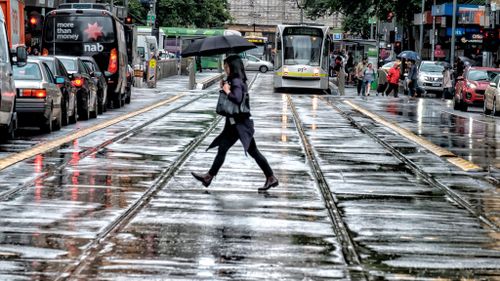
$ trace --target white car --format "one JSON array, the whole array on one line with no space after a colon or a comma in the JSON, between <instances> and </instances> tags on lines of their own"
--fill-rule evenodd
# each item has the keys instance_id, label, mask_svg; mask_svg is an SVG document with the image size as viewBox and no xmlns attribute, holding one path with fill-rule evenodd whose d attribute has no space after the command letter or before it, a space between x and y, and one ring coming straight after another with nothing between
<instances>
[{"instance_id":1,"label":"white car","mask_svg":"<svg viewBox=\"0 0 500 281\"><path fill-rule=\"evenodd\" d=\"M269 70L273 70L273 65L271 62L262 60L252 55L246 55L245 64L245 69L248 70L258 70L263 73L265 73Z\"/></svg>"},{"instance_id":2,"label":"white car","mask_svg":"<svg viewBox=\"0 0 500 281\"><path fill-rule=\"evenodd\" d=\"M418 80L417 82L419 87L424 89L427 91L437 91L438 95L442 95L443 91L443 70L447 67L447 63L442 62L428 61L422 61L419 68L418 75Z\"/></svg>"},{"instance_id":3,"label":"white car","mask_svg":"<svg viewBox=\"0 0 500 281\"><path fill-rule=\"evenodd\" d=\"M497 75L490 83L490 85L486 88L485 92L484 101L484 114L487 114L500 115L500 75Z\"/></svg>"}]
</instances>

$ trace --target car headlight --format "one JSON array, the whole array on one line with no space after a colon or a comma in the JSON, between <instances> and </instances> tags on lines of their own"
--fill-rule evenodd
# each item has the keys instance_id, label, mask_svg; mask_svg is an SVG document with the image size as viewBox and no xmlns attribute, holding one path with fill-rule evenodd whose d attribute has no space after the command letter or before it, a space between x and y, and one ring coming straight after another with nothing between
<instances>
[{"instance_id":1,"label":"car headlight","mask_svg":"<svg viewBox=\"0 0 500 281\"><path fill-rule=\"evenodd\" d=\"M423 76L419 76L418 79L420 82L424 82L425 81L425 77Z\"/></svg>"},{"instance_id":2,"label":"car headlight","mask_svg":"<svg viewBox=\"0 0 500 281\"><path fill-rule=\"evenodd\" d=\"M476 89L477 86L476 85L469 82L467 82L467 87L471 88L472 89Z\"/></svg>"}]
</instances>

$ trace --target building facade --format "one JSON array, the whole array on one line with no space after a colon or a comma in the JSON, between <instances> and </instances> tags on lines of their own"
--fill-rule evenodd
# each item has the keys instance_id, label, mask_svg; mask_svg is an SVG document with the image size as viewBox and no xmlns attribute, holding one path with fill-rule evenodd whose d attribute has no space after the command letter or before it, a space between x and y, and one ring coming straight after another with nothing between
<instances>
[{"instance_id":1,"label":"building facade","mask_svg":"<svg viewBox=\"0 0 500 281\"><path fill-rule=\"evenodd\" d=\"M274 27L279 24L288 23L300 23L300 11L296 0L229 0L229 10L233 20L232 24L228 25L228 28L236 29L242 32L259 32L263 33L274 32ZM315 23L331 27L334 29L340 30L342 26L342 17L339 13L331 16L315 19L308 19L304 13L304 23Z\"/></svg>"}]
</instances>

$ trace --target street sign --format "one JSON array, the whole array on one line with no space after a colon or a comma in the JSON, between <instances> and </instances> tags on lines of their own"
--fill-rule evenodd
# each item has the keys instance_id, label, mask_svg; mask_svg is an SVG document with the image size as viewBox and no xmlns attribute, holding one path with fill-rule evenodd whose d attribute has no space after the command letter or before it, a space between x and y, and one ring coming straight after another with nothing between
<instances>
[{"instance_id":1,"label":"street sign","mask_svg":"<svg viewBox=\"0 0 500 281\"><path fill-rule=\"evenodd\" d=\"M371 24L376 24L377 22L376 18L375 17L371 17L368 19L368 23Z\"/></svg>"},{"instance_id":2,"label":"street sign","mask_svg":"<svg viewBox=\"0 0 500 281\"><path fill-rule=\"evenodd\" d=\"M342 33L334 33L333 36L333 40L342 40Z\"/></svg>"},{"instance_id":3,"label":"street sign","mask_svg":"<svg viewBox=\"0 0 500 281\"><path fill-rule=\"evenodd\" d=\"M402 41L402 34L396 34L395 39L395 41Z\"/></svg>"}]
</instances>

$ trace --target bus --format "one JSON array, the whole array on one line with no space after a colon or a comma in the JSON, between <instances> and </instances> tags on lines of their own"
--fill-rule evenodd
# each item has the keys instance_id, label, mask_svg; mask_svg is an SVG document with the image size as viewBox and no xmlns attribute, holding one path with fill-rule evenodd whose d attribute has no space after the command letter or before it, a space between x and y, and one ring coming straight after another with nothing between
<instances>
[{"instance_id":1,"label":"bus","mask_svg":"<svg viewBox=\"0 0 500 281\"><path fill-rule=\"evenodd\" d=\"M117 17L107 10L103 9L58 9L47 13L44 25L42 39L42 55L88 56L92 56L107 79L108 87L107 100L108 105L118 108L124 104L127 93L126 89L127 83L126 75L128 59L124 25Z\"/></svg>"},{"instance_id":2,"label":"bus","mask_svg":"<svg viewBox=\"0 0 500 281\"><path fill-rule=\"evenodd\" d=\"M329 49L331 40L329 34L329 28L325 26L293 25L278 25L276 32L276 47L275 64L274 87L276 91L282 88L294 88L311 89L329 91L329 77L328 73L329 67Z\"/></svg>"}]
</instances>

